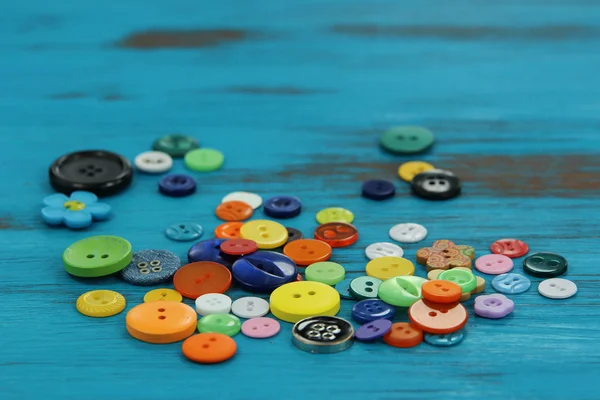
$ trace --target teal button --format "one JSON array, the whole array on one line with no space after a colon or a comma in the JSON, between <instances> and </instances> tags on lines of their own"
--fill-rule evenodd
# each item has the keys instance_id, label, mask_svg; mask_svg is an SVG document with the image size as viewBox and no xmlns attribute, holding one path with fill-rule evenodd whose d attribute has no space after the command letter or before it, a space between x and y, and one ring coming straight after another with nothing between
<instances>
[{"instance_id":1,"label":"teal button","mask_svg":"<svg viewBox=\"0 0 600 400\"><path fill-rule=\"evenodd\" d=\"M393 153L404 154L409 154L423 152L433 145L434 141L434 137L432 132L426 128L415 126L401 126L397 127L394 127L384 132L380 139L381 146L386 150Z\"/></svg>"}]
</instances>

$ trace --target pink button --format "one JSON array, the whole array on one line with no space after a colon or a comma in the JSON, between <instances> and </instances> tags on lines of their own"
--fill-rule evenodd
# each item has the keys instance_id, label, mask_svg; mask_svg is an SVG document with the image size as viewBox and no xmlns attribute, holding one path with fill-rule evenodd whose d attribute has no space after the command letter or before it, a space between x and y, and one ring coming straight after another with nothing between
<instances>
[{"instance_id":1,"label":"pink button","mask_svg":"<svg viewBox=\"0 0 600 400\"><path fill-rule=\"evenodd\" d=\"M279 322L274 319L265 317L260 317L256 318L252 318L246 321L242 324L241 329L242 333L247 336L253 338L266 338L271 337L277 334L280 330L280 326Z\"/></svg>"},{"instance_id":2,"label":"pink button","mask_svg":"<svg viewBox=\"0 0 600 400\"><path fill-rule=\"evenodd\" d=\"M489 274L496 275L505 273L511 270L514 264L512 260L508 257L504 255L498 254L490 254L479 257L475 262L476 269L484 273Z\"/></svg>"}]
</instances>

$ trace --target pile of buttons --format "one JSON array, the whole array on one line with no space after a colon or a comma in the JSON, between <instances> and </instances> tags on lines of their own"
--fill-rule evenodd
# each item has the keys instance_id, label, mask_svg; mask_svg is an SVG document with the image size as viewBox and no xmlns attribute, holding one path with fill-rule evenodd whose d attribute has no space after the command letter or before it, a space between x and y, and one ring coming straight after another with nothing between
<instances>
[{"instance_id":1,"label":"pile of buttons","mask_svg":"<svg viewBox=\"0 0 600 400\"><path fill-rule=\"evenodd\" d=\"M490 245L491 252L476 259L474 247L440 239L417 251L418 268L406 257L400 245L424 241L429 233L424 226L412 222L396 224L389 229L389 237L397 243L378 242L365 247L367 261L364 276L346 278L345 267L331 260L334 250L353 245L359 238L352 211L340 207L326 208L315 215L319 224L309 239L298 230L268 219L252 219L260 207L267 217L284 220L302 214L302 201L295 196L277 196L264 201L257 193L231 192L215 208L215 215L224 222L214 230L214 238L197 242L189 247L186 263L170 251L162 249L141 249L134 252L130 242L117 236L92 236L73 243L63 253L64 268L71 275L84 279L117 274L127 283L139 286L165 285L172 281L173 288L161 287L150 290L127 314L125 328L133 338L150 343L170 343L183 341L182 352L189 360L200 363L217 363L232 358L238 349L233 337L240 333L252 338L263 339L278 335L281 321L293 324L291 341L299 349L313 353L332 353L348 349L357 340L363 342L382 341L390 346L404 348L418 346L422 341L435 346L454 346L463 340L469 311L462 303L485 290L486 280L472 272L473 259L475 269L486 275L495 275L490 285L499 293L476 296L474 303L475 315L485 318L502 318L513 312L516 304L506 295L516 295L530 289L531 281L523 275L512 272L515 259L529 253L528 245L518 239L501 239ZM128 160L116 154L104 151L84 151L60 157L50 168L50 183L59 192L44 199L43 218L50 226L63 224L72 229L86 228L93 220L106 220L111 208L96 197L118 193L130 184L133 172ZM156 140L151 152L142 153L133 161L138 170L148 173L166 173L173 165L172 157L183 157L187 169L204 172L220 168L224 158L218 150L200 149L196 139L181 135L170 135ZM414 194L426 199L443 200L460 195L461 182L454 174L420 161L410 161L401 165L398 172L402 179L410 183ZM567 262L564 257L551 253L534 253L523 260L523 271L532 276L546 279L538 285L539 294L552 299L565 299L574 295L578 289L573 282L556 277L567 273ZM426 151L433 143L433 135L427 129L418 127L398 127L384 133L380 144L388 151L404 154ZM77 311L89 317L108 317L123 312L127 302L121 294L108 290L93 290L81 295L76 302ZM159 180L159 193L175 197L189 195L195 191L195 178L178 173ZM203 235L203 228L197 222L175 223L164 231L171 240L195 241ZM383 179L363 183L361 195L374 200L383 200L395 196L395 185ZM359 327L337 316L342 300L355 301L350 315ZM233 300L226 293L233 285L253 294ZM399 308L407 310L409 321L393 322ZM194 308L184 302L184 298L193 302ZM420 270L427 278L415 276Z\"/></svg>"}]
</instances>

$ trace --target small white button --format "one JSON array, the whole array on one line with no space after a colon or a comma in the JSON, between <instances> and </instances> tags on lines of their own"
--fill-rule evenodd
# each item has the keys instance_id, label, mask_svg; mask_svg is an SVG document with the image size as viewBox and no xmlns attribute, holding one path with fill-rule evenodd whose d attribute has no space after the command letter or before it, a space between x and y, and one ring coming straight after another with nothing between
<instances>
[{"instance_id":1,"label":"small white button","mask_svg":"<svg viewBox=\"0 0 600 400\"><path fill-rule=\"evenodd\" d=\"M423 226L419 224L413 223L403 223L394 226L390 229L389 234L392 239L401 243L414 243L419 242L425 239L427 235L427 229Z\"/></svg>"},{"instance_id":2,"label":"small white button","mask_svg":"<svg viewBox=\"0 0 600 400\"><path fill-rule=\"evenodd\" d=\"M232 305L232 301L230 297L226 295L218 293L208 293L210 294L205 294L197 298L195 303L198 314L202 316L219 313L226 314L230 312Z\"/></svg>"},{"instance_id":3,"label":"small white button","mask_svg":"<svg viewBox=\"0 0 600 400\"><path fill-rule=\"evenodd\" d=\"M265 300L261 298L255 297L244 297L234 301L231 308L231 312L235 315L241 318L250 318L261 317L265 315L269 312L269 303Z\"/></svg>"},{"instance_id":4,"label":"small white button","mask_svg":"<svg viewBox=\"0 0 600 400\"><path fill-rule=\"evenodd\" d=\"M576 294L578 289L575 283L569 280L560 278L552 278L543 281L539 284L538 289L539 293L543 296L552 299L565 299L570 297Z\"/></svg>"},{"instance_id":5,"label":"small white button","mask_svg":"<svg viewBox=\"0 0 600 400\"><path fill-rule=\"evenodd\" d=\"M157 151L149 151L140 154L135 158L134 163L137 169L143 172L150 173L161 173L169 171L173 165L173 161L170 155L163 152Z\"/></svg>"},{"instance_id":6,"label":"small white button","mask_svg":"<svg viewBox=\"0 0 600 400\"><path fill-rule=\"evenodd\" d=\"M382 257L390 256L399 257L403 257L403 249L399 246L395 244L387 242L378 242L370 245L365 249L365 253L367 257L371 260Z\"/></svg>"},{"instance_id":7,"label":"small white button","mask_svg":"<svg viewBox=\"0 0 600 400\"><path fill-rule=\"evenodd\" d=\"M255 193L239 191L240 192L233 192L228 194L222 199L222 203L229 201L241 201L250 205L254 209L259 208L262 204L262 199L259 195Z\"/></svg>"}]
</instances>

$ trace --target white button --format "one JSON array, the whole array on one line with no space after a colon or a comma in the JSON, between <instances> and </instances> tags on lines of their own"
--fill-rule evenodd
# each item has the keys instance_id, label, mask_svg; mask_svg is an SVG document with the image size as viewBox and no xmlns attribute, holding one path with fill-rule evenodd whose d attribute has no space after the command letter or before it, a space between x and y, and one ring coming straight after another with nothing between
<instances>
[{"instance_id":1,"label":"white button","mask_svg":"<svg viewBox=\"0 0 600 400\"><path fill-rule=\"evenodd\" d=\"M539 285L538 288L539 293L543 296L552 299L565 299L570 297L576 294L578 289L575 283L566 279L558 278L553 278L542 281Z\"/></svg>"},{"instance_id":2,"label":"white button","mask_svg":"<svg viewBox=\"0 0 600 400\"><path fill-rule=\"evenodd\" d=\"M173 165L173 161L170 155L163 152L157 151L149 151L140 154L135 158L134 163L135 165L140 171L148 173L161 173L169 171Z\"/></svg>"},{"instance_id":3,"label":"white button","mask_svg":"<svg viewBox=\"0 0 600 400\"><path fill-rule=\"evenodd\" d=\"M234 301L231 308L231 312L237 316L241 318L250 318L261 317L265 315L269 312L269 304L266 300L256 297L244 297Z\"/></svg>"},{"instance_id":4,"label":"white button","mask_svg":"<svg viewBox=\"0 0 600 400\"><path fill-rule=\"evenodd\" d=\"M223 294L217 293L209 293L201 296L196 299L195 303L198 314L202 316L220 313L227 314L230 312L232 305L232 301L230 297Z\"/></svg>"},{"instance_id":5,"label":"white button","mask_svg":"<svg viewBox=\"0 0 600 400\"><path fill-rule=\"evenodd\" d=\"M250 205L254 209L259 208L262 204L262 199L259 195L255 193L239 191L240 192L232 192L227 195L222 199L222 203L229 201L241 201L246 203Z\"/></svg>"},{"instance_id":6,"label":"white button","mask_svg":"<svg viewBox=\"0 0 600 400\"><path fill-rule=\"evenodd\" d=\"M393 226L390 230L389 234L392 239L397 241L401 243L414 243L419 242L425 239L427 235L427 231L425 227L419 224L413 223L404 223Z\"/></svg>"},{"instance_id":7,"label":"white button","mask_svg":"<svg viewBox=\"0 0 600 400\"><path fill-rule=\"evenodd\" d=\"M370 245L365 249L365 253L368 258L372 260L376 258L384 257L388 256L403 257L403 249L399 246L395 244L387 242L378 242Z\"/></svg>"}]
</instances>

